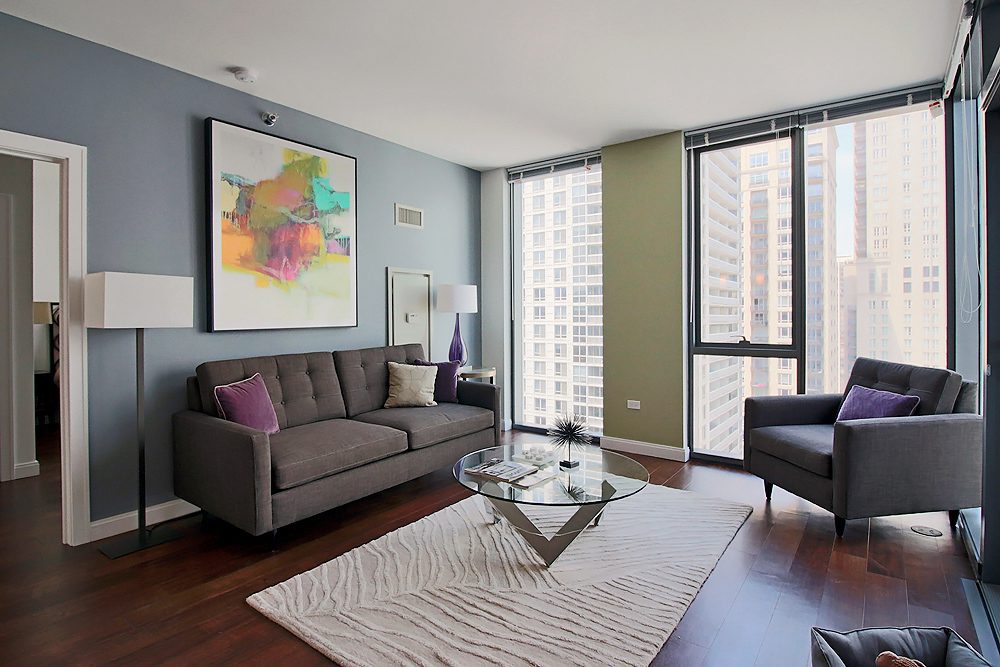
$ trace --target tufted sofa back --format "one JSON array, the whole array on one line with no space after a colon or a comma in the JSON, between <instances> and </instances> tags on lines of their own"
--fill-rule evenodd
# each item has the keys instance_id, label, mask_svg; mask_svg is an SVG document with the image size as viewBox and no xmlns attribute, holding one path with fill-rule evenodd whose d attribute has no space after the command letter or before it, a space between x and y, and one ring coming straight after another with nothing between
<instances>
[{"instance_id":1,"label":"tufted sofa back","mask_svg":"<svg viewBox=\"0 0 1000 667\"><path fill-rule=\"evenodd\" d=\"M191 405L197 396L201 404L189 406L214 416L218 416L214 395L214 387L246 379L259 372L263 378L277 415L279 428L283 429L326 419L342 418L346 416L345 402L331 351L205 362L197 367L197 392L189 381L188 400Z\"/></svg>"},{"instance_id":2,"label":"tufted sofa back","mask_svg":"<svg viewBox=\"0 0 1000 667\"><path fill-rule=\"evenodd\" d=\"M915 412L918 415L949 414L955 409L957 399L962 386L962 377L955 372L945 369L923 367L859 357L856 361L844 392L845 397L854 385L921 397Z\"/></svg>"},{"instance_id":3,"label":"tufted sofa back","mask_svg":"<svg viewBox=\"0 0 1000 667\"><path fill-rule=\"evenodd\" d=\"M383 407L388 395L388 362L406 363L418 359L424 359L422 345L418 343L333 352L333 356L343 392L347 415L351 417Z\"/></svg>"}]
</instances>

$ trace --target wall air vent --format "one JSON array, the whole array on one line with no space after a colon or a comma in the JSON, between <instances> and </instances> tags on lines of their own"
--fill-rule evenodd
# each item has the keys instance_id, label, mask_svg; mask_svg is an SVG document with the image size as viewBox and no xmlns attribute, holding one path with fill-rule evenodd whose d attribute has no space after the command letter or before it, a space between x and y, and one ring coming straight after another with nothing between
<instances>
[{"instance_id":1,"label":"wall air vent","mask_svg":"<svg viewBox=\"0 0 1000 667\"><path fill-rule=\"evenodd\" d=\"M402 227L414 229L422 229L424 226L424 210L396 203L395 206L395 225Z\"/></svg>"}]
</instances>

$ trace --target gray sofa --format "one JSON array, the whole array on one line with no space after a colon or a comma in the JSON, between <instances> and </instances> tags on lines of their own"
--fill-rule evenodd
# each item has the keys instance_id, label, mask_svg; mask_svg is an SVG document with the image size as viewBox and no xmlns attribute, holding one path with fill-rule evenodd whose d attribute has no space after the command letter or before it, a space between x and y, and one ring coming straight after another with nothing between
<instances>
[{"instance_id":1,"label":"gray sofa","mask_svg":"<svg viewBox=\"0 0 1000 667\"><path fill-rule=\"evenodd\" d=\"M847 519L948 510L954 526L960 508L980 506L982 483L982 421L977 412L976 386L952 371L858 358L843 394L803 395L747 398L745 403L744 468L763 479L768 500L774 484L834 513L837 534L842 536ZM855 385L921 397L914 416L835 422L843 397Z\"/></svg>"},{"instance_id":2,"label":"gray sofa","mask_svg":"<svg viewBox=\"0 0 1000 667\"><path fill-rule=\"evenodd\" d=\"M260 535L450 465L467 453L498 444L501 425L499 388L490 384L458 381L458 403L442 403L432 407L383 409L388 392L388 361L403 363L424 357L421 344L344 351L307 353L207 362L197 367L197 376L188 379L188 410L173 415L174 491L177 496L201 507L204 511L254 535ZM245 379L258 372L262 374L277 415L280 431L272 435L224 420L217 415L213 387Z\"/></svg>"}]
</instances>

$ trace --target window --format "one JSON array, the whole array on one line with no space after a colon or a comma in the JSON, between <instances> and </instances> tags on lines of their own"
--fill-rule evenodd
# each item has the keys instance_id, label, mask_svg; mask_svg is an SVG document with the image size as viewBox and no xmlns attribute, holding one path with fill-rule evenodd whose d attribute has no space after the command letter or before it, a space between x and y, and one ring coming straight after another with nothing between
<instances>
[{"instance_id":1,"label":"window","mask_svg":"<svg viewBox=\"0 0 1000 667\"><path fill-rule=\"evenodd\" d=\"M805 130L797 128L776 137L720 143L692 149L692 167L699 183L691 205L696 237L690 247L696 282L690 309L696 319L691 344L690 422L693 451L736 457L742 456L743 402L748 396L840 392L858 355L945 367L947 357L947 293L944 161L943 143L931 139L944 134L944 118L918 119L922 111L893 110ZM904 131L924 123L931 127L925 152L909 159ZM801 164L791 146L796 137L805 144ZM801 300L792 298L794 288L801 288Z\"/></svg>"},{"instance_id":2,"label":"window","mask_svg":"<svg viewBox=\"0 0 1000 667\"><path fill-rule=\"evenodd\" d=\"M570 411L571 402L583 404L572 410L586 414L590 431L598 435L603 432L603 314L602 175L600 164L591 167L526 179L513 183L512 195L520 204L521 216L514 223L521 250L515 253L515 270L520 282L522 303L515 308L515 370L514 422L536 426L551 426L555 418ZM577 325L571 330L569 308L572 304L572 322ZM571 377L578 381L575 386L567 380Z\"/></svg>"}]
</instances>

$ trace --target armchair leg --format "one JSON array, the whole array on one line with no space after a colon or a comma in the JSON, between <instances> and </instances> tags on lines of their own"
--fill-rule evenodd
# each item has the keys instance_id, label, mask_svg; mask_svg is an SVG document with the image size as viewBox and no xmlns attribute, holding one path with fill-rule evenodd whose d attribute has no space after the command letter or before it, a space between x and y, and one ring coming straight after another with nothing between
<instances>
[{"instance_id":1,"label":"armchair leg","mask_svg":"<svg viewBox=\"0 0 1000 667\"><path fill-rule=\"evenodd\" d=\"M835 527L836 533L838 537L843 537L846 525L846 519L835 515Z\"/></svg>"},{"instance_id":2,"label":"armchair leg","mask_svg":"<svg viewBox=\"0 0 1000 667\"><path fill-rule=\"evenodd\" d=\"M959 517L959 510L948 510L949 517L949 521L952 528L956 527Z\"/></svg>"},{"instance_id":3,"label":"armchair leg","mask_svg":"<svg viewBox=\"0 0 1000 667\"><path fill-rule=\"evenodd\" d=\"M765 480L764 483L765 495L767 500L770 501L772 497L773 483L769 482Z\"/></svg>"}]
</instances>

